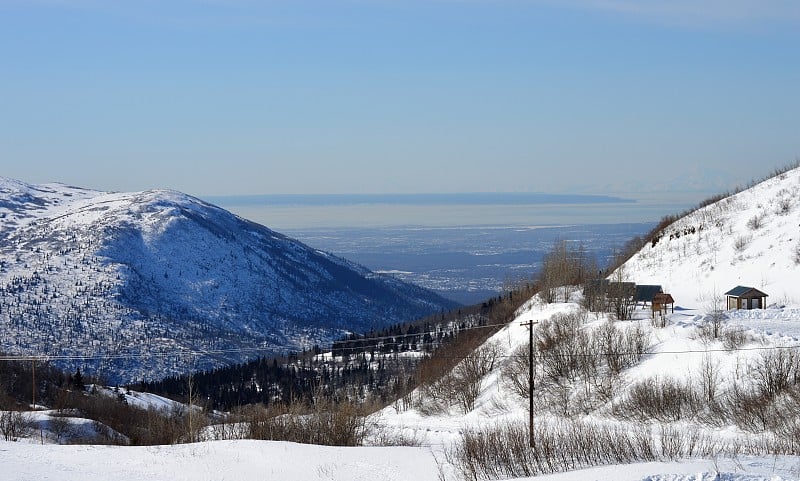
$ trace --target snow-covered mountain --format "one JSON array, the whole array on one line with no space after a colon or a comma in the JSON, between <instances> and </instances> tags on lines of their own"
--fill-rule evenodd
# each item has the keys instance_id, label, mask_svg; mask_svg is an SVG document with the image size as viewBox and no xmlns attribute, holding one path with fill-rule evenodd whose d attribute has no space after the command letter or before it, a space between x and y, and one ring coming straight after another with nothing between
<instances>
[{"instance_id":1,"label":"snow-covered mountain","mask_svg":"<svg viewBox=\"0 0 800 481\"><path fill-rule=\"evenodd\" d=\"M70 369L79 366L117 380L152 378L191 367L200 368L274 352L283 352L326 342L348 331L363 331L430 314L454 304L421 288L370 271L336 256L322 252L186 194L164 190L129 193L108 193L55 184L33 185L0 177L0 351L17 354L48 355Z\"/></svg>"},{"instance_id":2,"label":"snow-covered mountain","mask_svg":"<svg viewBox=\"0 0 800 481\"><path fill-rule=\"evenodd\" d=\"M753 287L769 295L767 304L787 304L800 302L800 168L794 168L763 181L747 189L689 213L665 228L649 243L623 265L623 278L641 284L657 284L673 295L677 305L709 308L713 304L724 303L723 294L738 285Z\"/></svg>"}]
</instances>

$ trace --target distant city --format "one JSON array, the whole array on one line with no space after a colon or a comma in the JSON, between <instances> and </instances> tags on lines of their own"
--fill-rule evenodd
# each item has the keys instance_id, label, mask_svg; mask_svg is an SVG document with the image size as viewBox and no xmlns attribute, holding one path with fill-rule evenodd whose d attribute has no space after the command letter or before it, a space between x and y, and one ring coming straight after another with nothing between
<instances>
[{"instance_id":1,"label":"distant city","mask_svg":"<svg viewBox=\"0 0 800 481\"><path fill-rule=\"evenodd\" d=\"M473 194L363 195L281 195L216 197L208 199L239 215L297 239L315 248L336 254L375 270L436 291L448 298L464 304L480 302L500 292L505 285L533 277L544 255L559 239L581 244L603 267L627 241L650 230L665 215L679 213L699 201L696 195L675 196L671 199L616 196L478 193Z\"/></svg>"}]
</instances>

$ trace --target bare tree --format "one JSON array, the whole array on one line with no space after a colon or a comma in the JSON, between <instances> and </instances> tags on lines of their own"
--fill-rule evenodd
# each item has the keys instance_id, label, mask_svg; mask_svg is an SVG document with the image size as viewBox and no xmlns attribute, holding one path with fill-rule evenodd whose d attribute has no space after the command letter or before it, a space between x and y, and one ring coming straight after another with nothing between
<instances>
[{"instance_id":1,"label":"bare tree","mask_svg":"<svg viewBox=\"0 0 800 481\"><path fill-rule=\"evenodd\" d=\"M573 286L580 285L587 270L587 264L585 250L582 245L572 248L567 242L562 240L556 243L551 250L544 257L541 270L538 278L541 295L545 302L568 302Z\"/></svg>"},{"instance_id":2,"label":"bare tree","mask_svg":"<svg viewBox=\"0 0 800 481\"><path fill-rule=\"evenodd\" d=\"M537 356L533 356L534 364L532 367L528 365L530 360L529 353L530 344L525 342L525 345L521 346L514 350L504 367L502 372L504 385L520 397L527 400L531 393L531 387L530 382L529 369L534 369L534 375L536 372L536 364Z\"/></svg>"},{"instance_id":3,"label":"bare tree","mask_svg":"<svg viewBox=\"0 0 800 481\"><path fill-rule=\"evenodd\" d=\"M607 296L610 307L610 311L615 315L618 320L626 320L631 319L635 306L635 294L636 288L634 283L626 280L626 274L624 268L620 267L613 273L613 280L609 282Z\"/></svg>"},{"instance_id":4,"label":"bare tree","mask_svg":"<svg viewBox=\"0 0 800 481\"><path fill-rule=\"evenodd\" d=\"M703 297L702 301L704 301L706 314L705 318L706 324L706 334L713 339L718 339L722 333L723 324L727 317L724 312L724 301L715 288L711 293Z\"/></svg>"},{"instance_id":5,"label":"bare tree","mask_svg":"<svg viewBox=\"0 0 800 481\"><path fill-rule=\"evenodd\" d=\"M704 400L709 403L714 403L716 400L719 385L720 376L719 361L712 361L707 355L703 357L700 367L699 378Z\"/></svg>"},{"instance_id":6,"label":"bare tree","mask_svg":"<svg viewBox=\"0 0 800 481\"><path fill-rule=\"evenodd\" d=\"M32 417L28 413L17 411L2 411L0 414L0 433L6 441L15 441L21 438L30 436L33 431L34 423Z\"/></svg>"},{"instance_id":7,"label":"bare tree","mask_svg":"<svg viewBox=\"0 0 800 481\"><path fill-rule=\"evenodd\" d=\"M471 354L466 357L454 370L454 394L465 414L474 409L475 402L480 394L480 389L483 378L493 369L496 362L501 353L498 345L494 343L487 343L477 349Z\"/></svg>"}]
</instances>

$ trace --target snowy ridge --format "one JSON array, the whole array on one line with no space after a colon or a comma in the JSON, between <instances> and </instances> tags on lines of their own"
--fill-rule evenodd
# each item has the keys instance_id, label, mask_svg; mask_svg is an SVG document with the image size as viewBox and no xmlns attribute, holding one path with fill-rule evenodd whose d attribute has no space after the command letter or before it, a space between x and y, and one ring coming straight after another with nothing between
<instances>
[{"instance_id":1,"label":"snowy ridge","mask_svg":"<svg viewBox=\"0 0 800 481\"><path fill-rule=\"evenodd\" d=\"M53 184L33 186L2 177L0 185L0 352L31 355L102 357L61 363L70 369L80 366L118 381L152 378L193 367L202 368L326 342L348 331L364 331L439 311L454 304L428 291L370 271L338 257L317 251L285 236L180 192L160 190L131 193L106 193Z\"/></svg>"}]
</instances>

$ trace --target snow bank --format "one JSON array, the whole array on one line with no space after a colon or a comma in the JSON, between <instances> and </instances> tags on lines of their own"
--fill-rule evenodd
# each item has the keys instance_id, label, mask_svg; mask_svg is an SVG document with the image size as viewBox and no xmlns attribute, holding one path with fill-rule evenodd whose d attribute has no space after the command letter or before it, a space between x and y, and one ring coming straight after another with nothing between
<instances>
[{"instance_id":1,"label":"snow bank","mask_svg":"<svg viewBox=\"0 0 800 481\"><path fill-rule=\"evenodd\" d=\"M367 447L354 448L313 446L282 442L256 441L216 441L193 444L169 446L139 447L36 445L0 442L0 463L3 479L11 481L81 481L89 479L123 479L127 481L150 481L154 480L189 481L215 480L260 481L270 480L283 481L409 481L436 480L438 470L433 454L426 448L393 447L389 448Z\"/></svg>"}]
</instances>

